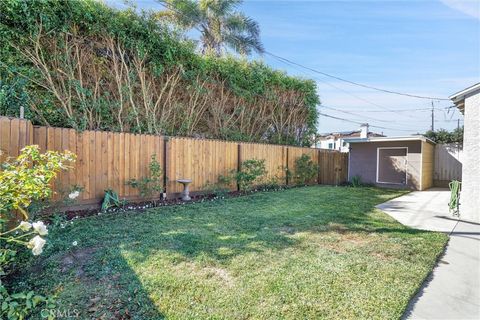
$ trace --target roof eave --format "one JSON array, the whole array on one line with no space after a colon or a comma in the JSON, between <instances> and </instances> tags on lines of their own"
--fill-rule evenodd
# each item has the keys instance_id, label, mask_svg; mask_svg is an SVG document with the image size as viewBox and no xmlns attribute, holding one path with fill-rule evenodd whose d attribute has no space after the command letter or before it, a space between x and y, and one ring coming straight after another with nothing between
<instances>
[{"instance_id":1,"label":"roof eave","mask_svg":"<svg viewBox=\"0 0 480 320\"><path fill-rule=\"evenodd\" d=\"M475 93L480 92L480 82L471 86L452 95L449 98L461 112L463 115L464 111L464 102L466 97Z\"/></svg>"},{"instance_id":2,"label":"roof eave","mask_svg":"<svg viewBox=\"0 0 480 320\"><path fill-rule=\"evenodd\" d=\"M379 142L402 141L419 141L428 142L432 144L436 144L435 142L431 140L424 136L414 136L410 137L384 137L362 138L355 138L345 139L343 140L349 143L360 143Z\"/></svg>"}]
</instances>

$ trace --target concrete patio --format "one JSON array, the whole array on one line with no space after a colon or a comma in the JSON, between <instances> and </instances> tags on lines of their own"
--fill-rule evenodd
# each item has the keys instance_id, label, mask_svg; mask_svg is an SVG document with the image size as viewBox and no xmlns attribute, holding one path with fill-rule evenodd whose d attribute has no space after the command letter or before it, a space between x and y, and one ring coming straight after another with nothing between
<instances>
[{"instance_id":1,"label":"concrete patio","mask_svg":"<svg viewBox=\"0 0 480 320\"><path fill-rule=\"evenodd\" d=\"M448 208L450 193L447 189L431 189L427 191L416 191L376 206L404 225L419 229L445 232L450 234L450 239L444 255L417 295L412 299L403 319L480 319L480 224L457 219L450 214Z\"/></svg>"}]
</instances>

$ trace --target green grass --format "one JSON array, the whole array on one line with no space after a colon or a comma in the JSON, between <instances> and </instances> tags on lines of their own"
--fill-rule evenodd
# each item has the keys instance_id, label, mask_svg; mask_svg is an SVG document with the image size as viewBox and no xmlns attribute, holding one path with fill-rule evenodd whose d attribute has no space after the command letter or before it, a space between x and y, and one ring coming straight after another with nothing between
<instances>
[{"instance_id":1,"label":"green grass","mask_svg":"<svg viewBox=\"0 0 480 320\"><path fill-rule=\"evenodd\" d=\"M447 235L406 228L376 209L375 205L400 195L402 191L371 188L351 188L314 186L277 192L260 193L221 201L151 209L147 212L97 216L78 220L66 228L53 230L49 236L49 247L41 258L32 261L30 277L17 285L36 284L38 289L57 294L60 309L77 309L84 318L117 318L150 319L265 319L360 318L393 319L401 316L409 301L433 267L447 241ZM78 241L78 246L72 246L72 241Z\"/></svg>"}]
</instances>

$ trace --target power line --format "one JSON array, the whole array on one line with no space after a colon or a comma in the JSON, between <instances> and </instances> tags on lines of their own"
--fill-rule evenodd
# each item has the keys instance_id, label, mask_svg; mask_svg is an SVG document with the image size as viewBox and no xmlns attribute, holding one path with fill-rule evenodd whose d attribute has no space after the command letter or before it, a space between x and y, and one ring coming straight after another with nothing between
<instances>
[{"instance_id":1,"label":"power line","mask_svg":"<svg viewBox=\"0 0 480 320\"><path fill-rule=\"evenodd\" d=\"M421 99L436 100L442 100L447 101L451 99L446 98L433 97L427 96L423 96L406 93L390 90L380 88L355 82L323 72L303 65L277 55L267 51L265 53L278 59L280 59L303 68L322 75L344 82L361 87L386 93L399 95L404 96Z\"/></svg>"},{"instance_id":2,"label":"power line","mask_svg":"<svg viewBox=\"0 0 480 320\"><path fill-rule=\"evenodd\" d=\"M396 112L391 109L366 99L350 92L341 88L326 81L317 77L309 75L311 77L325 84L343 92L353 97L365 102L369 104L380 108L391 112ZM417 118L415 117L407 114L407 115L399 113L399 115L406 117L413 118ZM289 65L293 65L288 62L279 59L279 61L283 63ZM294 65L292 66L298 70L298 68Z\"/></svg>"},{"instance_id":3,"label":"power line","mask_svg":"<svg viewBox=\"0 0 480 320\"><path fill-rule=\"evenodd\" d=\"M353 115L365 118L365 119L369 119L381 122L387 122L391 123L393 121L388 120L384 120L376 118L363 115L353 112L328 106L322 104L318 106L325 108L339 112L341 112L347 114Z\"/></svg>"},{"instance_id":4,"label":"power line","mask_svg":"<svg viewBox=\"0 0 480 320\"><path fill-rule=\"evenodd\" d=\"M392 94L404 96L413 98L433 100L443 100L447 101L451 99L445 98L434 97L417 95L407 93L403 93L398 91L389 90L368 85L353 81L326 73L301 64L282 57L266 50L264 50L264 53L271 56L276 58L303 68L322 75L328 77L344 82L361 87L382 92ZM184 14L174 8L172 8L168 2L164 0L157 0L160 4L166 8L176 12L187 18L189 18ZM193 7L188 2L189 9L193 12ZM194 26L195 29L201 32L203 31Z\"/></svg>"},{"instance_id":5,"label":"power line","mask_svg":"<svg viewBox=\"0 0 480 320\"><path fill-rule=\"evenodd\" d=\"M382 110L378 110L352 109L343 109L341 110L347 111L351 111L353 112L358 111L372 113L382 113L395 112L393 113L402 112L421 111L429 111L432 109L430 108L415 108L411 109L398 109ZM435 108L436 111L444 111L441 109Z\"/></svg>"},{"instance_id":6,"label":"power line","mask_svg":"<svg viewBox=\"0 0 480 320\"><path fill-rule=\"evenodd\" d=\"M325 117L348 122L358 124L356 125L361 125L365 123L352 120L339 117L333 116L323 113L320 112L319 115ZM397 131L412 132L412 130L402 129L390 128L381 126L371 125L369 123L369 127L371 127L381 129Z\"/></svg>"}]
</instances>

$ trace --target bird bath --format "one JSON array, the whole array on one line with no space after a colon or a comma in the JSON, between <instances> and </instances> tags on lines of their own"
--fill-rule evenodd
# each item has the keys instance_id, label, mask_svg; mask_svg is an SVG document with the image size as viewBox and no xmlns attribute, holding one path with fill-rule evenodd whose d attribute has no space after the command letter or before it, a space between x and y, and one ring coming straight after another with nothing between
<instances>
[{"instance_id":1,"label":"bird bath","mask_svg":"<svg viewBox=\"0 0 480 320\"><path fill-rule=\"evenodd\" d=\"M183 184L184 188L183 192L182 193L182 198L180 198L184 201L190 201L191 199L189 195L189 184L193 181L190 179L178 179L177 182Z\"/></svg>"}]
</instances>

